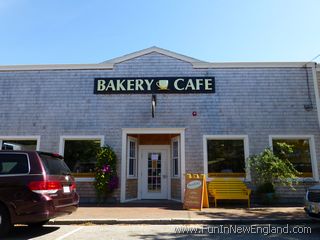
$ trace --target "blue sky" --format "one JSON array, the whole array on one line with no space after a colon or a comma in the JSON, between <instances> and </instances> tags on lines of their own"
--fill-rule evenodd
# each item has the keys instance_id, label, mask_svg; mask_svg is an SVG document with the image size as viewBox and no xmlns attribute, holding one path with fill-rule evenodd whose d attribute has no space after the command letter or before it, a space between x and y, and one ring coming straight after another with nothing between
<instances>
[{"instance_id":1,"label":"blue sky","mask_svg":"<svg viewBox=\"0 0 320 240\"><path fill-rule=\"evenodd\" d=\"M0 65L70 63L97 63L129 53L153 46L160 47L206 61L215 62L278 61L308 61L320 53L320 0L171 0L67 0L63 1L51 0L0 0Z\"/></svg>"}]
</instances>

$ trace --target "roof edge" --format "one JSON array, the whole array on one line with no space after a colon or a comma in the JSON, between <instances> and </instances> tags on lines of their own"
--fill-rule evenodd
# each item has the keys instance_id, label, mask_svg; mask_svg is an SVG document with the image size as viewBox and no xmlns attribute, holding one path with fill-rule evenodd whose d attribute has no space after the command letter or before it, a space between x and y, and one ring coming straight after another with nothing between
<instances>
[{"instance_id":1,"label":"roof edge","mask_svg":"<svg viewBox=\"0 0 320 240\"><path fill-rule=\"evenodd\" d=\"M293 68L310 67L314 67L315 63L316 62L223 62L221 63L194 63L193 66L195 68Z\"/></svg>"},{"instance_id":2,"label":"roof edge","mask_svg":"<svg viewBox=\"0 0 320 240\"><path fill-rule=\"evenodd\" d=\"M138 51L128 54L115 58L102 62L102 64L108 63L113 64L121 63L122 62L135 58L146 55L151 53L156 52L160 54L178 59L186 62L193 63L207 63L200 60L184 55L177 53L161 48L154 46L149 48L148 48Z\"/></svg>"},{"instance_id":3,"label":"roof edge","mask_svg":"<svg viewBox=\"0 0 320 240\"><path fill-rule=\"evenodd\" d=\"M314 67L315 63L297 62L233 62L215 63L197 62L193 62L192 65L195 69L205 69L212 68L210 69L221 68L293 68L310 67ZM111 70L115 67L113 63L102 63L98 64L56 64L50 65L52 64L44 65L12 65L0 66L0 72L11 71L34 71L57 70ZM316 71L320 71L320 67L318 66Z\"/></svg>"},{"instance_id":4,"label":"roof edge","mask_svg":"<svg viewBox=\"0 0 320 240\"><path fill-rule=\"evenodd\" d=\"M164 49L155 46L138 51L97 64L58 64L36 65L14 65L0 66L0 72L9 71L33 71L56 70L112 70L114 67L114 65L131 59L155 52L183 61L190 63L195 69L205 69L212 68L210 69L221 68L284 68L309 67L313 67L317 64L314 62L229 62L215 63L207 62L203 61L180 54ZM320 67L319 65L315 68L320 72Z\"/></svg>"},{"instance_id":5,"label":"roof edge","mask_svg":"<svg viewBox=\"0 0 320 240\"><path fill-rule=\"evenodd\" d=\"M47 64L45 65L12 65L0 66L0 72L3 71L34 71L53 70L89 70L102 69L109 70L113 69L113 65L111 64Z\"/></svg>"}]
</instances>

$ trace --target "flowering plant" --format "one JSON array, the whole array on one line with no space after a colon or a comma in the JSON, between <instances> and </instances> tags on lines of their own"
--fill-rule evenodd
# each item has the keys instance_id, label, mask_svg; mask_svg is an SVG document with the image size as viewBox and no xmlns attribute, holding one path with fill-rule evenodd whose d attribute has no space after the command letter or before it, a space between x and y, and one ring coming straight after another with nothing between
<instances>
[{"instance_id":1,"label":"flowering plant","mask_svg":"<svg viewBox=\"0 0 320 240\"><path fill-rule=\"evenodd\" d=\"M118 186L118 178L116 170L116 155L113 150L110 146L106 145L106 146L100 148L97 153L97 159L95 175L95 183L94 183L97 193L98 197L103 198L101 197L106 197L107 194L113 192L113 190L117 188Z\"/></svg>"}]
</instances>

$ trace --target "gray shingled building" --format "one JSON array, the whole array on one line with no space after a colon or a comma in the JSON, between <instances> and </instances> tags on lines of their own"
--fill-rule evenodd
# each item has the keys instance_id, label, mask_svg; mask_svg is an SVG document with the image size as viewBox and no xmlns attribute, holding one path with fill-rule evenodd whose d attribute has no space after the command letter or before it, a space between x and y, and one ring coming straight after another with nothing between
<instances>
[{"instance_id":1,"label":"gray shingled building","mask_svg":"<svg viewBox=\"0 0 320 240\"><path fill-rule=\"evenodd\" d=\"M285 141L297 147L292 162L302 174L296 191L284 188L279 189L280 197L286 201L301 200L307 186L319 181L320 149L320 113L319 90L320 72L315 63L292 62L270 63L213 63L205 62L156 47L153 47L98 64L43 65L17 66L0 66L0 145L4 149L36 149L44 151L58 152L66 157L66 161L76 177L78 190L83 202L94 202L96 198L93 186L94 157L90 151L96 147L108 144L115 150L118 160L119 187L114 194L115 199L122 202L139 199L171 199L181 201L183 197L184 181L184 173L208 173L208 179L219 177L239 177L252 186L246 158L259 152L278 141Z\"/></svg>"}]
</instances>

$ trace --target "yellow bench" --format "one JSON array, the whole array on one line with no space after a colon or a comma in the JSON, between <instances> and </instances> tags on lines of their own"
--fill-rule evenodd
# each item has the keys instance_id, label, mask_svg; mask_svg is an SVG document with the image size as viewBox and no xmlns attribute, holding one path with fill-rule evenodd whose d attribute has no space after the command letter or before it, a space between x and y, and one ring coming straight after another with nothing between
<instances>
[{"instance_id":1,"label":"yellow bench","mask_svg":"<svg viewBox=\"0 0 320 240\"><path fill-rule=\"evenodd\" d=\"M232 199L247 200L248 202L248 206L250 209L250 198L251 190L247 188L247 187L241 180L234 178L217 178L208 183L208 191L214 198L215 203L215 207L217 207L217 200L230 200L228 199L234 200Z\"/></svg>"}]
</instances>

